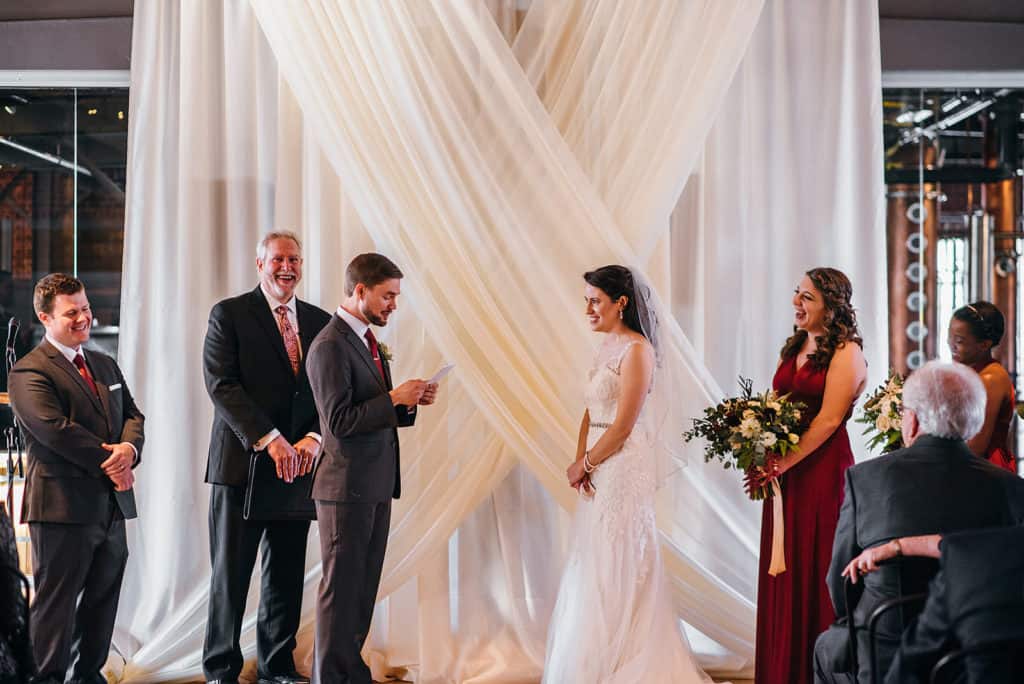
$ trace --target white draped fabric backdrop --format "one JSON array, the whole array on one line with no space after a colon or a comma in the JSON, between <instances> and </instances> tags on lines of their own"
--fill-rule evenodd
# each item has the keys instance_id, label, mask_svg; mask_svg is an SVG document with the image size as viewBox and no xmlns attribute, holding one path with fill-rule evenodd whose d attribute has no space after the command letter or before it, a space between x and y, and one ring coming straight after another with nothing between
<instances>
[{"instance_id":1,"label":"white draped fabric backdrop","mask_svg":"<svg viewBox=\"0 0 1024 684\"><path fill-rule=\"evenodd\" d=\"M582 409L582 384L595 342L582 317L582 271L613 261L644 266L671 311L668 368L681 416L695 416L744 374L766 386L791 323L790 292L804 270L821 264L842 267L852 278L873 381L885 374L886 325L877 5L874 1L742 0L533 0L398 0L370 4L351 0L164 0L136 5L133 39L121 363L147 418L147 444L137 486L141 518L128 526L131 552L110 664L126 683L198 679L208 600L207 486L202 483L212 412L202 381L200 349L211 304L255 285L255 242L270 227L294 228L305 240L304 298L331 310L342 300L342 268L354 254L372 249L390 255L407 272L399 311L382 335L395 352L397 377L427 376L445 359L458 364L438 403L403 435L403 498L397 502L369 653L375 676L400 675L418 682L526 682L539 680L575 493L563 483ZM689 466L665 489L659 510L664 556L678 608L703 665L717 675L749 676L752 664L760 508L744 499L736 475L703 463L694 445ZM299 659L308 666L319 553L315 525L311 533ZM255 653L255 586L242 635L247 656Z\"/></svg>"}]
</instances>

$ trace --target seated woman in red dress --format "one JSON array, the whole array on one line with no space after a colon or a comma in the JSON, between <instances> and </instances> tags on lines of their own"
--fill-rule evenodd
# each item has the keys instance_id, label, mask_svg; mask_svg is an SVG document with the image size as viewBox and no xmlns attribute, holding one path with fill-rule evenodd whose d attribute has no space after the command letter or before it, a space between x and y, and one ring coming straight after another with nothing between
<instances>
[{"instance_id":1,"label":"seated woman in red dress","mask_svg":"<svg viewBox=\"0 0 1024 684\"><path fill-rule=\"evenodd\" d=\"M1010 427L1015 411L1015 395L1012 381L1006 370L992 355L992 349L999 344L1004 334L1005 322L1003 314L990 302L978 301L955 310L949 326L948 343L954 361L970 366L979 374L986 388L987 398L985 421L981 431L967 443L973 452L998 466L1017 473L1016 463L1010 443Z\"/></svg>"},{"instance_id":2,"label":"seated woman in red dress","mask_svg":"<svg viewBox=\"0 0 1024 684\"><path fill-rule=\"evenodd\" d=\"M783 346L773 384L775 390L807 405L803 415L808 425L800 436L798 448L779 461L778 472L783 495L783 520L775 520L772 499L764 502L757 604L755 684L812 684L812 658L815 639L836 619L825 582L843 493L845 471L854 462L846 427L854 402L866 383L866 367L855 312L851 304L852 287L846 275L833 268L815 268L806 273L793 294L794 332ZM774 527L777 522L784 531L785 570L772 575L770 565Z\"/></svg>"}]
</instances>

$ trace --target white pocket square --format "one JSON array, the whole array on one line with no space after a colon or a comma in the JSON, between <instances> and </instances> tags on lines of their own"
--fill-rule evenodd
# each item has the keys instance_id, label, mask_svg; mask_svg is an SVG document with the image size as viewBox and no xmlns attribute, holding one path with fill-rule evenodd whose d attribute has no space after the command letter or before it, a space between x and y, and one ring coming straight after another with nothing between
<instances>
[{"instance_id":1,"label":"white pocket square","mask_svg":"<svg viewBox=\"0 0 1024 684\"><path fill-rule=\"evenodd\" d=\"M108 387L108 391L114 391L122 388L122 383L117 383Z\"/></svg>"}]
</instances>

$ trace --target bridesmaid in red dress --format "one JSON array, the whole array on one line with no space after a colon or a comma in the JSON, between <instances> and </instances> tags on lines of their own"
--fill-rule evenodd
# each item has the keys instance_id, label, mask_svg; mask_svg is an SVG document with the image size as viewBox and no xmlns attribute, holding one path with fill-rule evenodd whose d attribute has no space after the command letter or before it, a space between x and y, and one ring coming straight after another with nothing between
<instances>
[{"instance_id":1,"label":"bridesmaid in red dress","mask_svg":"<svg viewBox=\"0 0 1024 684\"><path fill-rule=\"evenodd\" d=\"M839 270L818 267L806 273L794 293L795 330L782 349L772 387L807 405L798 449L780 460L777 471L783 494L786 570L774 576L769 574L774 520L772 500L764 502L758 589L755 684L811 684L813 647L817 636L836 620L825 583L843 490L844 472L854 462L845 424L866 381L866 367L854 309L851 305L852 288L849 279Z\"/></svg>"},{"instance_id":2,"label":"bridesmaid in red dress","mask_svg":"<svg viewBox=\"0 0 1024 684\"><path fill-rule=\"evenodd\" d=\"M974 453L1007 470L1017 474L1016 463L1010 443L1010 427L1016 405L1013 383L1008 373L992 355L992 349L999 344L1004 334L1005 322L1003 314L991 302L979 301L956 310L950 322L948 333L948 344L954 361L970 366L979 374L985 386L987 397L985 421L979 433L969 441L968 445Z\"/></svg>"}]
</instances>

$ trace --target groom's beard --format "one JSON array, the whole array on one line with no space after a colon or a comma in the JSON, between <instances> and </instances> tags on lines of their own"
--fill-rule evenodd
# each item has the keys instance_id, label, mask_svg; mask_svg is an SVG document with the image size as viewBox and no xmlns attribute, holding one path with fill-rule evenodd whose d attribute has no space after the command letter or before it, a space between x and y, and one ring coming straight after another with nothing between
<instances>
[{"instance_id":1,"label":"groom's beard","mask_svg":"<svg viewBox=\"0 0 1024 684\"><path fill-rule=\"evenodd\" d=\"M359 305L360 312L369 323L379 327L387 326L387 318L370 310L362 301Z\"/></svg>"}]
</instances>

